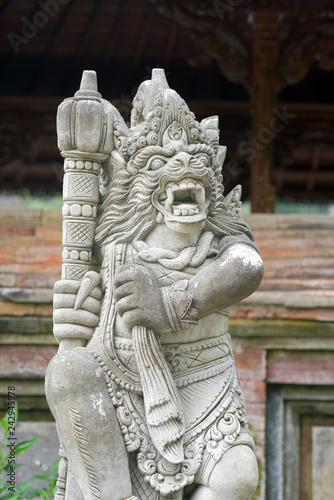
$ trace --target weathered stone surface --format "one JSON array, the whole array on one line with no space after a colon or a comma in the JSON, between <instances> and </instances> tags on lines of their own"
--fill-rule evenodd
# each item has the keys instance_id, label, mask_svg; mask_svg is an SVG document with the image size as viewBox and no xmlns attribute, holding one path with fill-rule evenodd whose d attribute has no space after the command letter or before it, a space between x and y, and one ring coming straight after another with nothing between
<instances>
[{"instance_id":1,"label":"weathered stone surface","mask_svg":"<svg viewBox=\"0 0 334 500\"><path fill-rule=\"evenodd\" d=\"M259 285L263 271L262 261L248 227L240 217L240 185L224 198L220 174L226 148L218 145L218 119L214 116L198 122L178 94L169 88L163 70L155 69L151 79L140 86L134 99L130 128L125 124L118 111L97 92L95 72L84 72L80 90L60 105L57 117L58 145L64 158L63 253L62 279L54 285L54 335L60 343L59 352L47 368L46 393L55 418L65 458L61 466L62 495L80 500L98 497L103 500L185 498L184 487L194 483L195 489L189 498L200 500L219 495L230 500L249 500L257 486L257 465L228 332L229 306L250 295ZM239 359L245 388L252 403L262 405L265 400L265 352L256 352L251 363L242 352ZM44 227L36 227L36 236L51 242L55 236ZM258 433L263 433L262 413L257 418ZM97 260L92 267L93 246Z\"/></svg>"},{"instance_id":2,"label":"weathered stone surface","mask_svg":"<svg viewBox=\"0 0 334 500\"><path fill-rule=\"evenodd\" d=\"M334 487L334 477L333 473L334 467L334 426L313 426L312 429L312 500L318 500L329 499L333 495Z\"/></svg>"}]
</instances>

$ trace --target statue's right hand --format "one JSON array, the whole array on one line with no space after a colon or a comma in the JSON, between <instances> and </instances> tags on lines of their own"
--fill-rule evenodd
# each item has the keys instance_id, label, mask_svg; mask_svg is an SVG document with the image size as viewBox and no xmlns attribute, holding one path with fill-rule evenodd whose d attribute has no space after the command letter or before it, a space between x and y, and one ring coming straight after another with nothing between
<instances>
[{"instance_id":1,"label":"statue's right hand","mask_svg":"<svg viewBox=\"0 0 334 500\"><path fill-rule=\"evenodd\" d=\"M99 317L102 295L102 291L99 285L99 275L90 271L89 274L95 278L95 282L93 288L88 291L88 294L85 293L85 278L81 281L65 280L61 280L55 283L54 290L54 334L58 342L63 339L73 338L89 340L99 322Z\"/></svg>"}]
</instances>

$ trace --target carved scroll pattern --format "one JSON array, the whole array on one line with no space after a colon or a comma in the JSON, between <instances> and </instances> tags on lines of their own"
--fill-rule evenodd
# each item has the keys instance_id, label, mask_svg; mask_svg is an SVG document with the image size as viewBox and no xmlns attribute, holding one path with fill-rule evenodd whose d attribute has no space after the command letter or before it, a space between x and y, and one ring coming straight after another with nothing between
<instances>
[{"instance_id":1,"label":"carved scroll pattern","mask_svg":"<svg viewBox=\"0 0 334 500\"><path fill-rule=\"evenodd\" d=\"M138 450L137 463L133 461L130 474L135 485L134 492L141 500L155 499L152 489L162 495L174 494L193 482L195 475L201 466L205 448L208 455L214 458L218 455L222 456L226 450L235 444L243 428L247 430L247 419L245 411L243 398L235 368L230 356L226 356L226 361L224 365L226 380L220 401L217 405L215 411L210 411L206 417L192 427L191 431L188 435L184 447L184 460L179 464L172 464L162 457L153 445L146 425L144 409L142 398L139 394L129 394L126 388L120 388L116 382L110 369L98 355L93 355L105 373L108 392L116 409L117 415L127 450L130 454ZM219 347L219 340L209 343L210 348L216 349L221 347L229 351L229 342ZM187 379L187 383L195 382Z\"/></svg>"}]
</instances>

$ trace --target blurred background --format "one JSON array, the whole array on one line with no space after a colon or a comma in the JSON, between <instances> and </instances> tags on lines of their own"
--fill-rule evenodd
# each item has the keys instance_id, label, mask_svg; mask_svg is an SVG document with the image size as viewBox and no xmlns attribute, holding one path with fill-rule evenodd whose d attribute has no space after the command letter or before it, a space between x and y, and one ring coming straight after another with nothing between
<instances>
[{"instance_id":1,"label":"blurred background","mask_svg":"<svg viewBox=\"0 0 334 500\"><path fill-rule=\"evenodd\" d=\"M334 217L334 0L0 0L0 418L8 409L8 387L13 387L19 408L18 440L39 439L19 460L27 465L17 470L17 485L31 480L32 474L51 474L51 464L57 459L58 443L55 424L45 398L44 384L45 368L58 349L52 333L52 287L60 277L62 244L61 217L63 162L57 147L55 120L58 104L78 90L83 69L97 70L99 91L118 108L126 121L130 119L131 101L142 81L151 77L152 68L164 67L170 86L184 98L199 120L218 113L220 121L220 143L228 146L223 172L226 194L239 183L243 189L243 215L250 225L265 264L265 275L258 291L231 309L230 325L236 361L246 399L250 427L255 440L261 479L254 500L331 500L334 489ZM48 492L43 498L51 499L50 478L38 479Z\"/></svg>"},{"instance_id":2,"label":"blurred background","mask_svg":"<svg viewBox=\"0 0 334 500\"><path fill-rule=\"evenodd\" d=\"M227 158L223 169L226 192L240 182L243 187L244 211L290 213L296 212L332 213L334 209L334 143L334 28L332 2L321 0L187 0L20 0L3 0L0 9L1 40L0 45L1 76L0 84L0 168L1 204L41 206L45 203L61 206L62 162L56 145L55 116L58 104L77 90L83 69L96 69L98 76L99 91L119 108L125 119L129 119L132 98L142 80L150 78L152 67L164 67L170 86L182 95L199 120L211 114L220 114L221 144L227 145Z\"/></svg>"}]
</instances>

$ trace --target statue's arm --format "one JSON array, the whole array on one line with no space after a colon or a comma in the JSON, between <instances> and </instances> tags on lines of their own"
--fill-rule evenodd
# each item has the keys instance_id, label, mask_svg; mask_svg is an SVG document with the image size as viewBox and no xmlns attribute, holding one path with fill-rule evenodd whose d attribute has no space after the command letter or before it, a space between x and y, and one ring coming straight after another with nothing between
<instances>
[{"instance_id":1,"label":"statue's arm","mask_svg":"<svg viewBox=\"0 0 334 500\"><path fill-rule=\"evenodd\" d=\"M214 262L200 271L188 281L188 291L192 296L192 307L196 309L198 314L198 318L204 317L237 303L252 294L258 287L261 281L263 274L263 262L259 253L250 245L240 242L229 246Z\"/></svg>"},{"instance_id":2,"label":"statue's arm","mask_svg":"<svg viewBox=\"0 0 334 500\"><path fill-rule=\"evenodd\" d=\"M123 266L117 271L115 279L115 296L117 303L117 309L124 322L130 331L133 326L140 325L151 328L156 332L162 334L179 330L203 317L210 315L238 302L255 291L260 284L263 272L263 262L257 250L247 243L237 242L222 249L221 253L214 262L205 267L189 280L183 280L167 287L159 288L157 281L153 274L142 265Z\"/></svg>"}]
</instances>

